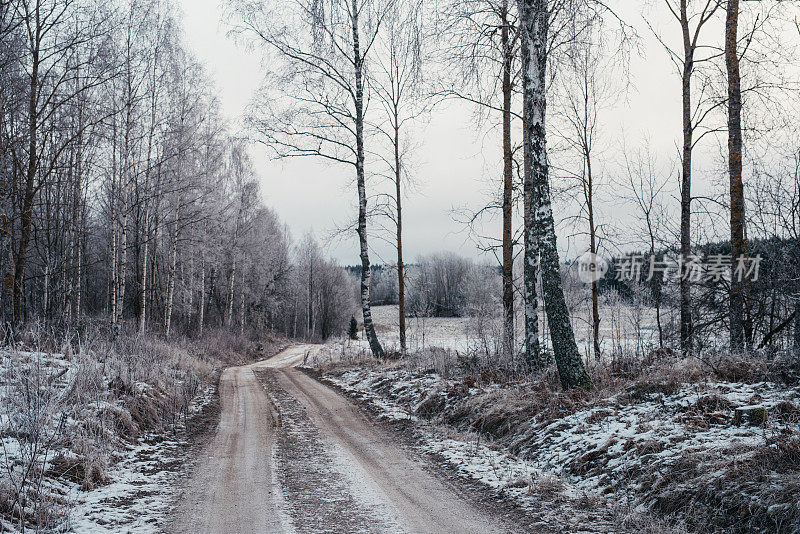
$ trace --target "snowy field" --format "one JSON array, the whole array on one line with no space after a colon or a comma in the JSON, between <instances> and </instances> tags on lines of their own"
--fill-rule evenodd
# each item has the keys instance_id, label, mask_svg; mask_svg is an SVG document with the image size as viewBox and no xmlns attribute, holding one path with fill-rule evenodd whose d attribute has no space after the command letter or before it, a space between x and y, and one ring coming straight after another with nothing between
<instances>
[{"instance_id":1,"label":"snowy field","mask_svg":"<svg viewBox=\"0 0 800 534\"><path fill-rule=\"evenodd\" d=\"M501 328L499 317L460 317L456 318L424 317L407 317L406 322L407 347L410 352L416 352L431 348L447 349L461 353L480 352L493 348L498 341ZM646 353L658 346L658 333L655 310L648 308L641 308L613 303L604 303L601 308L600 342L603 353L607 356L613 353ZM399 322L397 306L379 306L371 308L378 336L387 351L399 351ZM592 357L591 309L585 304L575 307L572 316L572 322L579 348L586 359ZM350 350L367 352L369 347L361 330L359 341L344 341ZM516 321L518 343L524 339L523 322L521 316ZM662 327L667 328L670 316L665 312L662 318ZM547 325L546 316L540 307L540 325ZM546 335L542 339L545 349L550 342Z\"/></svg>"}]
</instances>

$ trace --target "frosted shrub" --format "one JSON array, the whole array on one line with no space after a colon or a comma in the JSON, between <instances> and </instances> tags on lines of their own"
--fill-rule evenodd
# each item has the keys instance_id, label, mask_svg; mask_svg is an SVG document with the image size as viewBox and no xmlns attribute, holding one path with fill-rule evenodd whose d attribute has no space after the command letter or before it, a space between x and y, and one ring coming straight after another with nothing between
<instances>
[{"instance_id":1,"label":"frosted shrub","mask_svg":"<svg viewBox=\"0 0 800 534\"><path fill-rule=\"evenodd\" d=\"M32 522L44 528L53 526L47 498L43 492L43 483L49 462L64 430L65 415L62 395L57 386L57 381L65 375L64 368L44 364L45 355L38 353L17 353L5 352L3 356L3 394L0 400L0 433L2 444L3 487L8 491L4 512L16 521L22 531L26 523Z\"/></svg>"}]
</instances>

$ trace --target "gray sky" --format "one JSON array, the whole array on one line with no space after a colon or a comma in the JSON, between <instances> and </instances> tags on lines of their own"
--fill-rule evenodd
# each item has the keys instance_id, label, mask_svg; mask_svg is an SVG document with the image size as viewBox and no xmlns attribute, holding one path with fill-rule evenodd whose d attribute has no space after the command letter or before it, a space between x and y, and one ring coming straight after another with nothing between
<instances>
[{"instance_id":1,"label":"gray sky","mask_svg":"<svg viewBox=\"0 0 800 534\"><path fill-rule=\"evenodd\" d=\"M415 156L417 186L405 202L405 236L406 256L412 260L419 255L448 249L467 256L478 257L478 251L459 223L453 220L452 208L481 206L492 184L489 180L492 171L499 173L500 141L497 132L489 135L477 131L471 106L453 103L436 110L421 137L420 148ZM602 151L597 155L606 179L620 172L621 146L638 147L645 136L664 162L677 155L677 143L680 138L680 84L672 64L645 24L639 2L617 1L621 14L640 34L643 57L633 56L631 71L634 88L614 108L603 112L600 127L603 131ZM356 237L332 243L328 238L337 225L345 224L355 216L355 197L351 169L308 161L270 162L263 147L255 146L253 150L266 203L275 209L297 238L313 230L331 255L344 264L355 264L358 260ZM261 79L262 71L258 55L247 51L229 39L220 23L220 0L180 0L185 14L184 23L188 43L200 60L205 63L216 84L224 113L233 121L241 117ZM609 187L600 195L603 200L599 216L621 220L631 211L621 202L619 188ZM679 27L668 16L663 4L657 2L647 18L672 43L678 43ZM710 140L700 147L696 159L698 189L709 186L702 181L702 170L713 166L719 154L718 141ZM373 240L375 261L392 261L392 249ZM559 246L566 250L571 229L561 229ZM569 246L569 255L580 254L583 243L572 242ZM709 37L722 39L722 26L709 29ZM556 215L567 213L562 205Z\"/></svg>"}]
</instances>

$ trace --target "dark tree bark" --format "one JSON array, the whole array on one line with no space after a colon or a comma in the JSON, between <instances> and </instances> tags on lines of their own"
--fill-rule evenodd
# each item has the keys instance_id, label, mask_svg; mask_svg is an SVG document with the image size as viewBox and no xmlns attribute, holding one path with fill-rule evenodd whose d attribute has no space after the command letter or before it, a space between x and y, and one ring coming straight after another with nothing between
<instances>
[{"instance_id":1,"label":"dark tree bark","mask_svg":"<svg viewBox=\"0 0 800 534\"><path fill-rule=\"evenodd\" d=\"M730 201L731 240L733 264L734 271L738 261L746 261L747 253L747 245L745 240L744 195L742 172L742 132L741 119L742 97L741 93L739 59L737 49L739 6L739 0L728 0L727 10L725 44L725 55L728 78L728 110ZM745 347L744 322L745 294L745 280L733 273L730 291L730 330L731 350L742 351Z\"/></svg>"},{"instance_id":2,"label":"dark tree bark","mask_svg":"<svg viewBox=\"0 0 800 534\"><path fill-rule=\"evenodd\" d=\"M680 0L680 22L682 31L684 50L684 57L682 75L682 117L683 131L681 197L680 250L682 256L687 259L691 254L691 197L693 134L692 107L691 102L691 84L694 67L694 56L695 48L690 33L687 5L688 0ZM684 354L689 354L692 350L692 333L691 285L687 276L681 276L680 283L680 335L681 349Z\"/></svg>"},{"instance_id":3,"label":"dark tree bark","mask_svg":"<svg viewBox=\"0 0 800 534\"><path fill-rule=\"evenodd\" d=\"M585 157L587 171L586 196L590 237L590 250L591 254L596 255L598 251L596 229L594 215L594 186L591 165L591 158L587 150ZM601 351L599 335L600 322L599 305L599 284L597 280L593 280L591 284L592 314L593 342L593 347L595 358L599 362L601 358Z\"/></svg>"},{"instance_id":4,"label":"dark tree bark","mask_svg":"<svg viewBox=\"0 0 800 534\"><path fill-rule=\"evenodd\" d=\"M800 295L797 295L795 302L795 312L794 333L793 346L796 357L800 358Z\"/></svg>"},{"instance_id":5,"label":"dark tree bark","mask_svg":"<svg viewBox=\"0 0 800 534\"><path fill-rule=\"evenodd\" d=\"M395 116L395 129L394 152L395 159L396 213L396 218L397 226L396 230L397 260L398 280L399 336L401 353L405 354L407 349L406 342L405 292L405 270L403 254L403 230L401 186L402 171L400 153L400 142L399 117L396 111Z\"/></svg>"},{"instance_id":6,"label":"dark tree bark","mask_svg":"<svg viewBox=\"0 0 800 534\"><path fill-rule=\"evenodd\" d=\"M503 98L502 121L503 143L503 186L502 209L503 226L502 239L502 274L504 318L503 349L508 356L514 353L514 296L513 263L514 259L513 240L513 158L511 132L512 112L512 67L514 59L514 53L510 35L509 5L508 0L504 0L502 14L501 45L503 52L502 77L502 94Z\"/></svg>"},{"instance_id":7,"label":"dark tree bark","mask_svg":"<svg viewBox=\"0 0 800 534\"><path fill-rule=\"evenodd\" d=\"M525 225L532 228L532 236L539 249L545 307L550 327L554 353L563 389L591 387L591 380L585 368L576 344L562 285L551 201L547 155L545 119L546 115L546 74L548 59L549 6L547 0L520 0L520 26L521 36L526 45L523 49L523 95L526 138L531 159L528 179L531 183L531 204Z\"/></svg>"},{"instance_id":8,"label":"dark tree bark","mask_svg":"<svg viewBox=\"0 0 800 534\"><path fill-rule=\"evenodd\" d=\"M698 62L708 62L709 58L695 58L699 47L698 42L702 29L714 16L721 5L722 0L703 0L699 5L703 6L698 13L690 14L689 5L692 0L679 0L677 7L668 1L667 6L681 26L683 52L681 60L682 112L682 129L683 133L682 154L680 239L680 254L685 258L690 257L692 248L691 237L692 195L692 158L694 145L703 135L695 139L695 129L709 113L699 113L693 108L692 97L692 82ZM692 288L689 277L680 272L680 337L681 351L685 354L690 354L693 348ZM673 57L680 57L677 53ZM692 29L692 21L695 25Z\"/></svg>"}]
</instances>

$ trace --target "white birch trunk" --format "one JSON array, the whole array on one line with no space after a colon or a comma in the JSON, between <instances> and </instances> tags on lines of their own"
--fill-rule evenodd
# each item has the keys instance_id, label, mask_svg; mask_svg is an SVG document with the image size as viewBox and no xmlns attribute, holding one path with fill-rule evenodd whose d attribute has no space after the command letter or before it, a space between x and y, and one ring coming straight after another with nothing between
<instances>
[{"instance_id":1,"label":"white birch trunk","mask_svg":"<svg viewBox=\"0 0 800 534\"><path fill-rule=\"evenodd\" d=\"M119 256L118 288L116 298L116 318L115 325L118 330L123 318L123 312L126 287L127 265L128 212L127 183L125 183L121 193L123 199L121 205L122 217L120 231Z\"/></svg>"},{"instance_id":2,"label":"white birch trunk","mask_svg":"<svg viewBox=\"0 0 800 534\"><path fill-rule=\"evenodd\" d=\"M546 114L546 73L548 62L549 5L547 0L520 0L520 25L522 37L526 42L523 59L524 125L527 134L525 138L531 159L528 179L532 185L531 205L525 223L527 231L533 232L532 236L539 249L544 299L555 357L562 385L566 389L577 387L587 388L591 386L591 380L585 368L576 344L560 276L560 265L550 195L549 172L547 156L545 118Z\"/></svg>"},{"instance_id":3,"label":"white birch trunk","mask_svg":"<svg viewBox=\"0 0 800 534\"><path fill-rule=\"evenodd\" d=\"M206 296L205 283L205 258L203 257L201 261L200 293L199 305L198 312L198 328L199 334L202 338L203 333L204 323L204 312Z\"/></svg>"},{"instance_id":4,"label":"white birch trunk","mask_svg":"<svg viewBox=\"0 0 800 534\"><path fill-rule=\"evenodd\" d=\"M225 324L229 327L233 325L234 294L234 286L237 264L236 258L234 257L230 271L226 312L226 319Z\"/></svg>"},{"instance_id":5,"label":"white birch trunk","mask_svg":"<svg viewBox=\"0 0 800 534\"><path fill-rule=\"evenodd\" d=\"M175 220L173 229L171 254L168 279L168 291L165 318L165 334L169 337L171 330L171 319L173 310L173 306L175 283L177 259L177 252L179 232L180 202L180 195L178 195L175 212Z\"/></svg>"},{"instance_id":6,"label":"white birch trunk","mask_svg":"<svg viewBox=\"0 0 800 534\"><path fill-rule=\"evenodd\" d=\"M364 114L364 83L362 75L363 63L360 46L359 23L359 12L360 8L358 0L352 0L351 16L353 39L353 47L355 67L355 105L356 115L355 119L357 152L356 159L356 168L359 208L358 225L357 232L359 237L360 253L362 269L361 282L361 300L365 334L374 357L381 359L385 356L384 351L377 337L371 315L370 292L371 275L367 234L367 199L365 181Z\"/></svg>"}]
</instances>

